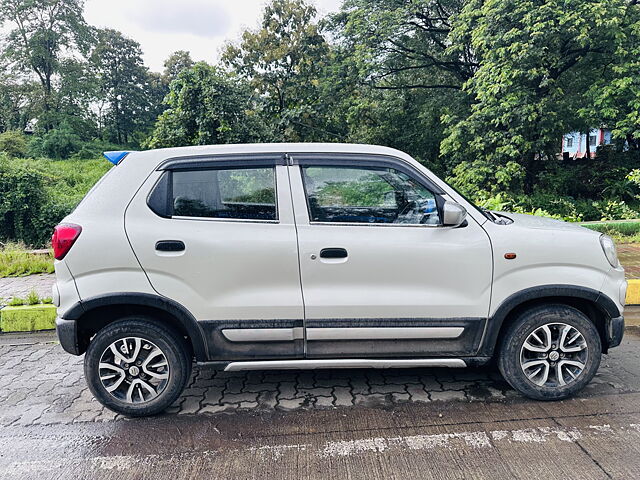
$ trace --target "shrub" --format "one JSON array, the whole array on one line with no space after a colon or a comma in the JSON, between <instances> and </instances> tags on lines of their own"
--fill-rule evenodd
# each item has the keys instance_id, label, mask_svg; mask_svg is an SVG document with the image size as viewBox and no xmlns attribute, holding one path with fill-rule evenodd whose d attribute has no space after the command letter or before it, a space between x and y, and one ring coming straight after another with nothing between
<instances>
[{"instance_id":1,"label":"shrub","mask_svg":"<svg viewBox=\"0 0 640 480\"><path fill-rule=\"evenodd\" d=\"M20 297L15 297L11 299L8 304L10 306L22 306L26 304L26 300Z\"/></svg>"},{"instance_id":2,"label":"shrub","mask_svg":"<svg viewBox=\"0 0 640 480\"><path fill-rule=\"evenodd\" d=\"M15 130L11 130L0 134L0 151L5 153L11 157L24 157L27 153L27 144L25 136L22 132Z\"/></svg>"},{"instance_id":3,"label":"shrub","mask_svg":"<svg viewBox=\"0 0 640 480\"><path fill-rule=\"evenodd\" d=\"M9 159L0 157L0 241L18 241L35 246L47 245L53 228L63 218L77 205L87 192L112 165L105 160L66 160L54 161L46 159Z\"/></svg>"},{"instance_id":4,"label":"shrub","mask_svg":"<svg viewBox=\"0 0 640 480\"><path fill-rule=\"evenodd\" d=\"M39 228L39 220L47 202L47 196L44 189L45 177L38 171L14 164L5 159L0 159L0 239L9 240L21 240L29 244L43 244L46 236Z\"/></svg>"},{"instance_id":5,"label":"shrub","mask_svg":"<svg viewBox=\"0 0 640 480\"><path fill-rule=\"evenodd\" d=\"M606 200L608 201L594 202L594 205L600 214L600 220L636 219L639 215L639 214L628 206L623 200L618 201L612 200Z\"/></svg>"},{"instance_id":6,"label":"shrub","mask_svg":"<svg viewBox=\"0 0 640 480\"><path fill-rule=\"evenodd\" d=\"M70 157L81 149L82 145L82 141L78 135L74 133L72 129L64 124L58 128L51 130L43 135L33 137L29 144L29 152L32 157L40 157L42 156L57 159L65 159Z\"/></svg>"},{"instance_id":7,"label":"shrub","mask_svg":"<svg viewBox=\"0 0 640 480\"><path fill-rule=\"evenodd\" d=\"M38 294L33 290L31 291L30 291L25 300L27 305L35 305L40 303L40 298Z\"/></svg>"}]
</instances>

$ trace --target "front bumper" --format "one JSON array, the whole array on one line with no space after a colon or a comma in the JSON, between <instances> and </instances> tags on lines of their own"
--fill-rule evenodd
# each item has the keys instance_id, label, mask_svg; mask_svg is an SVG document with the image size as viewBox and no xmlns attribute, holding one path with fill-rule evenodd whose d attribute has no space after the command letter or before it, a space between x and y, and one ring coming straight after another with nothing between
<instances>
[{"instance_id":1,"label":"front bumper","mask_svg":"<svg viewBox=\"0 0 640 480\"><path fill-rule=\"evenodd\" d=\"M607 327L606 331L608 348L612 348L618 346L621 342L624 334L624 330L625 324L623 314L622 316L611 318L607 323Z\"/></svg>"},{"instance_id":2,"label":"front bumper","mask_svg":"<svg viewBox=\"0 0 640 480\"><path fill-rule=\"evenodd\" d=\"M76 320L68 320L58 317L56 320L56 332L61 345L66 352L75 355L81 355L78 343L77 324Z\"/></svg>"}]
</instances>

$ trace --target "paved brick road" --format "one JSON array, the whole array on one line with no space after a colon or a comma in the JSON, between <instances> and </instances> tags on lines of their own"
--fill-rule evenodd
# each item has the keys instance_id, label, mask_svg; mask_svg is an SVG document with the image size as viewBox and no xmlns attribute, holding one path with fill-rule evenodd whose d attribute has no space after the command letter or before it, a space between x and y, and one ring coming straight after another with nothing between
<instances>
[{"instance_id":1,"label":"paved brick road","mask_svg":"<svg viewBox=\"0 0 640 480\"><path fill-rule=\"evenodd\" d=\"M617 246L619 258L621 263L625 269L626 278L640 278L640 244L624 244Z\"/></svg>"},{"instance_id":2,"label":"paved brick road","mask_svg":"<svg viewBox=\"0 0 640 480\"><path fill-rule=\"evenodd\" d=\"M402 403L456 400L474 402L501 401L518 396L501 378L497 372L489 368L480 369L342 370L294 371L220 372L208 367L195 367L192 382L167 414L218 414L222 412L315 409L330 409L355 405L376 408L386 408ZM0 426L109 421L117 417L92 398L83 378L82 359L65 353L49 333L32 337L3 335L0 341ZM584 396L640 391L640 381L629 366L638 364L639 353L632 343L626 342L604 358L598 375L586 390ZM26 345L15 344L34 339L40 343Z\"/></svg>"},{"instance_id":3,"label":"paved brick road","mask_svg":"<svg viewBox=\"0 0 640 480\"><path fill-rule=\"evenodd\" d=\"M19 297L24 298L33 290L37 292L40 297L51 297L51 289L55 281L55 274L38 274L24 277L18 277L0 278L0 305L4 304L14 297Z\"/></svg>"}]
</instances>

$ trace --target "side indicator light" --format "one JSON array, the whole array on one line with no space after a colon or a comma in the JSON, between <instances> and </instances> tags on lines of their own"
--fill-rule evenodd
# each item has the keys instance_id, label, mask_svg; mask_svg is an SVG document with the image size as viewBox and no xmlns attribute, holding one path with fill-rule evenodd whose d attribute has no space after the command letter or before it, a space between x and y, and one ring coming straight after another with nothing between
<instances>
[{"instance_id":1,"label":"side indicator light","mask_svg":"<svg viewBox=\"0 0 640 480\"><path fill-rule=\"evenodd\" d=\"M511 253L506 253L504 254L504 258L509 260L514 259L517 257L516 253L509 252Z\"/></svg>"}]
</instances>

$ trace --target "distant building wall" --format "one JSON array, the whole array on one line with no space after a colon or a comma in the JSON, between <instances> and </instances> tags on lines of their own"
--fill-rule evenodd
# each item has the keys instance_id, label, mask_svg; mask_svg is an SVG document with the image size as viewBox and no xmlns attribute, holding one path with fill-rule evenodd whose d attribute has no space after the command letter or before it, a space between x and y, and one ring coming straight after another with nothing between
<instances>
[{"instance_id":1,"label":"distant building wall","mask_svg":"<svg viewBox=\"0 0 640 480\"><path fill-rule=\"evenodd\" d=\"M586 155L587 143L588 141L589 143L590 152L592 157L595 156L596 150L599 146L611 144L611 130L604 128L599 129L592 129L588 134L577 132L572 132L567 134L562 137L562 151L563 155L567 155L572 158L582 158Z\"/></svg>"}]
</instances>

